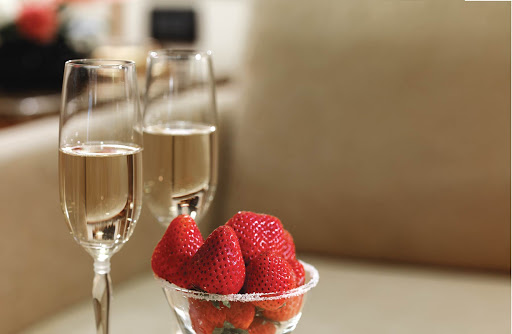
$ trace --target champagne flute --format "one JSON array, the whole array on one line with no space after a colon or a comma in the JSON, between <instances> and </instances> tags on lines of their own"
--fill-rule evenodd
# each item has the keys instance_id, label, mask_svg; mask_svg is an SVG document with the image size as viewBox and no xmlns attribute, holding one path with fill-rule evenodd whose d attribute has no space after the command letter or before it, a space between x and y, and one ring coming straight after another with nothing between
<instances>
[{"instance_id":1,"label":"champagne flute","mask_svg":"<svg viewBox=\"0 0 512 334\"><path fill-rule=\"evenodd\" d=\"M173 218L181 214L187 214L196 220L205 213L214 195L217 182L217 164L218 154L216 130L217 126L215 91L211 53L191 50L169 50L151 51L148 56L144 113L144 184L145 202L153 215L162 225L167 226Z\"/></svg>"},{"instance_id":2,"label":"champagne flute","mask_svg":"<svg viewBox=\"0 0 512 334\"><path fill-rule=\"evenodd\" d=\"M131 61L117 60L93 60L84 59L67 61L65 65L62 94L59 139L59 169L61 206L68 226L73 237L94 259L93 302L96 320L97 333L108 333L109 325L109 305L111 292L110 259L132 235L140 213L142 198L142 116L140 112L135 63Z\"/></svg>"}]
</instances>

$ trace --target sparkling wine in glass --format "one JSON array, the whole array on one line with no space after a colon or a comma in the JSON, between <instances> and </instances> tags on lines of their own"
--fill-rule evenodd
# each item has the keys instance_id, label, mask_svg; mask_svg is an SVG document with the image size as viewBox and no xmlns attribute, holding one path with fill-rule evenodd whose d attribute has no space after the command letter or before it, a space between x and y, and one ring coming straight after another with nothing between
<instances>
[{"instance_id":1,"label":"sparkling wine in glass","mask_svg":"<svg viewBox=\"0 0 512 334\"><path fill-rule=\"evenodd\" d=\"M205 213L214 195L217 182L217 161L218 157L215 88L212 66L211 53L191 50L159 50L150 52L148 56L144 113L144 184L145 202L151 212L161 224L167 226L173 218L181 214L187 214L197 219Z\"/></svg>"},{"instance_id":2,"label":"sparkling wine in glass","mask_svg":"<svg viewBox=\"0 0 512 334\"><path fill-rule=\"evenodd\" d=\"M142 202L142 116L140 112L135 65L132 61L112 60L83 60L66 61L63 81L59 139L59 169L61 206L69 229L74 238L94 259L93 304L95 312L97 333L108 333L109 323L108 318L111 289L110 270L110 259L132 235L139 216Z\"/></svg>"}]
</instances>

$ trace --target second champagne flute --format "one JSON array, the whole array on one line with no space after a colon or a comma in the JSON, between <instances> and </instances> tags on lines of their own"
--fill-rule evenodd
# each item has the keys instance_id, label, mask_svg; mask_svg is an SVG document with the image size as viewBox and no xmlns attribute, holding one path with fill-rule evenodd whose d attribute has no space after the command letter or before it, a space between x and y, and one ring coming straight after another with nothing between
<instances>
[{"instance_id":1,"label":"second champagne flute","mask_svg":"<svg viewBox=\"0 0 512 334\"><path fill-rule=\"evenodd\" d=\"M144 111L144 182L145 202L150 211L162 225L167 226L173 218L181 214L188 214L196 220L205 213L214 195L217 183L217 165L218 153L216 132L217 128L215 86L210 52L204 52L188 50L159 50L150 52L148 57Z\"/></svg>"}]
</instances>

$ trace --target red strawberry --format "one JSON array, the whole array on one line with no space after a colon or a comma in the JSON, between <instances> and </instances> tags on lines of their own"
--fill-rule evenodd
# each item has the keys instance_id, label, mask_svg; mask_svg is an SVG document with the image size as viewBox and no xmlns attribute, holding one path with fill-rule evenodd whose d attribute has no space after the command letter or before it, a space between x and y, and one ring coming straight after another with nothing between
<instances>
[{"instance_id":1,"label":"red strawberry","mask_svg":"<svg viewBox=\"0 0 512 334\"><path fill-rule=\"evenodd\" d=\"M276 330L275 326L272 323L261 318L254 318L254 320L248 329L248 333L251 334L275 334Z\"/></svg>"},{"instance_id":2,"label":"red strawberry","mask_svg":"<svg viewBox=\"0 0 512 334\"><path fill-rule=\"evenodd\" d=\"M228 226L221 226L214 230L192 258L189 267L190 277L194 286L209 293L222 294L231 294L238 293L243 286L245 277L245 267L238 239L232 228Z\"/></svg>"},{"instance_id":3,"label":"red strawberry","mask_svg":"<svg viewBox=\"0 0 512 334\"><path fill-rule=\"evenodd\" d=\"M246 264L253 260L257 255L264 251L277 251L282 242L283 234L283 227L281 221L277 218L269 215L240 211L229 220L225 225L232 227L239 239L241 249Z\"/></svg>"},{"instance_id":4,"label":"red strawberry","mask_svg":"<svg viewBox=\"0 0 512 334\"><path fill-rule=\"evenodd\" d=\"M280 308L272 311L268 310L263 310L263 316L270 320L279 321L285 321L290 319L299 313L302 307L303 295L287 298L284 305Z\"/></svg>"},{"instance_id":5,"label":"red strawberry","mask_svg":"<svg viewBox=\"0 0 512 334\"><path fill-rule=\"evenodd\" d=\"M185 268L192 257L203 243L203 238L193 218L187 215L180 215L171 222L155 249L152 255L151 264L153 271L157 276L177 285L186 288L190 287L189 280Z\"/></svg>"},{"instance_id":6,"label":"red strawberry","mask_svg":"<svg viewBox=\"0 0 512 334\"><path fill-rule=\"evenodd\" d=\"M247 277L245 284L245 289L247 293L277 293L286 291L296 287L296 278L293 270L287 261L276 253L272 252L264 252L251 261L246 270ZM255 305L267 310L274 310L285 304L283 299L254 302Z\"/></svg>"},{"instance_id":7,"label":"red strawberry","mask_svg":"<svg viewBox=\"0 0 512 334\"><path fill-rule=\"evenodd\" d=\"M204 300L189 298L189 312L191 323L193 328L197 334L212 334L215 328L222 328L225 320L225 315L224 311L225 307L222 303L218 302L220 304L216 307L212 302Z\"/></svg>"},{"instance_id":8,"label":"red strawberry","mask_svg":"<svg viewBox=\"0 0 512 334\"><path fill-rule=\"evenodd\" d=\"M296 286L300 286L305 283L305 271L303 265L295 258L291 258L293 259L288 260L288 262L292 268L296 277Z\"/></svg>"},{"instance_id":9,"label":"red strawberry","mask_svg":"<svg viewBox=\"0 0 512 334\"><path fill-rule=\"evenodd\" d=\"M293 238L290 233L286 230L284 230L283 237L280 245L279 246L279 250L284 258L287 260L294 259L296 255L296 250Z\"/></svg>"},{"instance_id":10,"label":"red strawberry","mask_svg":"<svg viewBox=\"0 0 512 334\"><path fill-rule=\"evenodd\" d=\"M229 308L225 308L224 311L226 315L226 321L232 324L235 328L244 329L248 329L253 320L255 313L255 309L254 305L248 302L244 303L245 302L229 302Z\"/></svg>"}]
</instances>

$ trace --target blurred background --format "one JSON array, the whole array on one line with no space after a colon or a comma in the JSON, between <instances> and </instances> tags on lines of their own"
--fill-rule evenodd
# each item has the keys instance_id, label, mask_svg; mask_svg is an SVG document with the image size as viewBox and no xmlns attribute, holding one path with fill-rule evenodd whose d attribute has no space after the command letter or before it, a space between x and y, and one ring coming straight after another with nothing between
<instances>
[{"instance_id":1,"label":"blurred background","mask_svg":"<svg viewBox=\"0 0 512 334\"><path fill-rule=\"evenodd\" d=\"M212 0L40 1L0 0L0 206L3 230L0 242L0 333L20 332L90 296L91 258L69 237L59 205L57 166L58 113L64 60L86 57L135 59L140 75L139 89L144 90L145 58L148 50L167 47L212 50L217 85L220 141L219 184L215 200L200 227L205 235L241 209L277 215L294 237L299 253L326 261L325 282L338 282L329 269L358 270L360 263L369 277L379 278L379 268L400 268L397 277L407 276L409 269L424 275L453 273L463 281L469 276L488 281L500 293L475 295L475 309L493 306L477 322L495 334L510 326L510 99L510 2L465 2L461 0L401 1ZM145 209L132 240L113 259L113 280L120 283L149 273L150 255L163 230ZM459 293L467 297L479 289L471 285ZM425 294L444 291L433 283ZM469 303L463 297L449 306ZM400 283L392 281L389 285L399 290ZM400 307L388 318L404 312ZM473 313L457 314L462 319Z\"/></svg>"}]
</instances>

